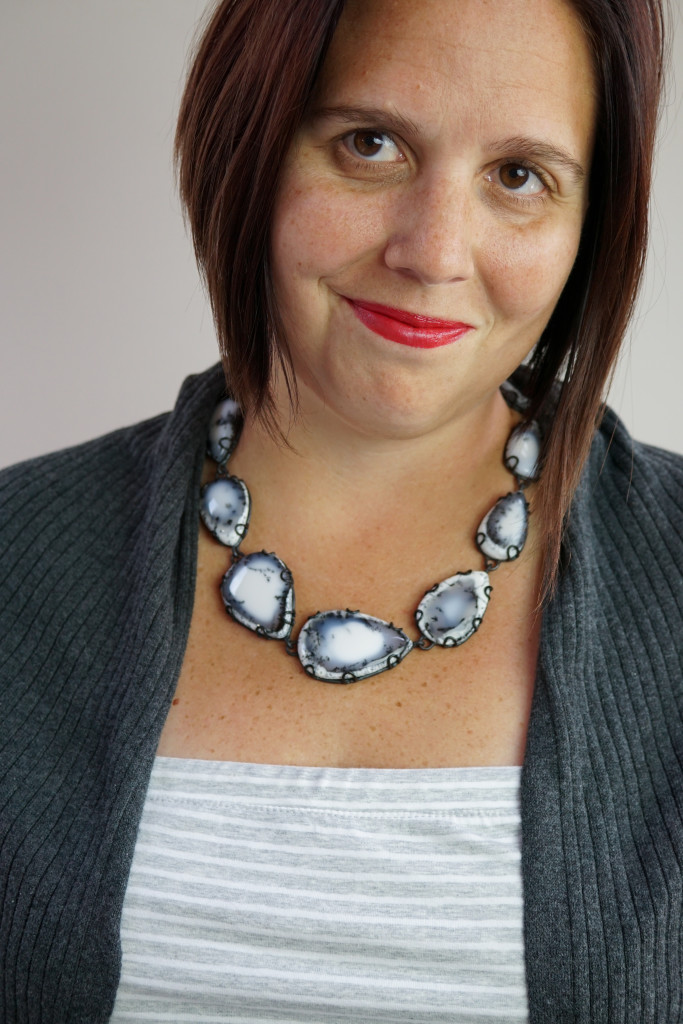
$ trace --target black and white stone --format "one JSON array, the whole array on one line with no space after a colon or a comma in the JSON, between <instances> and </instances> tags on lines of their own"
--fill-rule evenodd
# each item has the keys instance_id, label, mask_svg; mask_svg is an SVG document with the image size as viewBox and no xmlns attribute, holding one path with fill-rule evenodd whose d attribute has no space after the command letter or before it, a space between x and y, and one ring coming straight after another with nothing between
<instances>
[{"instance_id":1,"label":"black and white stone","mask_svg":"<svg viewBox=\"0 0 683 1024\"><path fill-rule=\"evenodd\" d=\"M425 594L414 615L418 628L424 637L440 646L449 647L458 646L470 638L478 629L487 607L492 589L487 571L471 571L464 573L459 573L437 584Z\"/></svg>"},{"instance_id":2,"label":"black and white stone","mask_svg":"<svg viewBox=\"0 0 683 1024\"><path fill-rule=\"evenodd\" d=\"M541 434L537 421L519 424L512 432L506 444L504 455L504 464L518 479L524 482L528 482L536 479L539 471L539 459L541 447Z\"/></svg>"},{"instance_id":3,"label":"black and white stone","mask_svg":"<svg viewBox=\"0 0 683 1024\"><path fill-rule=\"evenodd\" d=\"M489 511L480 523L476 536L476 545L484 556L498 562L516 559L521 552L527 539L529 513L526 500L521 490L501 497Z\"/></svg>"},{"instance_id":4,"label":"black and white stone","mask_svg":"<svg viewBox=\"0 0 683 1024\"><path fill-rule=\"evenodd\" d=\"M236 549L247 532L250 514L250 496L247 488L243 481L236 477L228 476L220 477L204 486L201 491L200 512L202 520L211 533L220 543Z\"/></svg>"},{"instance_id":5,"label":"black and white stone","mask_svg":"<svg viewBox=\"0 0 683 1024\"><path fill-rule=\"evenodd\" d=\"M237 622L262 636L274 639L285 639L289 637L294 620L294 594L292 574L285 564L274 554L263 551L247 555L235 563L224 576L221 585L221 595L227 611Z\"/></svg>"},{"instance_id":6,"label":"black and white stone","mask_svg":"<svg viewBox=\"0 0 683 1024\"><path fill-rule=\"evenodd\" d=\"M227 461L235 447L239 438L242 424L242 415L238 404L232 399L228 398L219 403L213 412L209 427L207 445L207 451L209 456L220 465Z\"/></svg>"},{"instance_id":7,"label":"black and white stone","mask_svg":"<svg viewBox=\"0 0 683 1024\"><path fill-rule=\"evenodd\" d=\"M506 380L500 385L500 389L508 405L513 409L519 412L524 412L528 407L530 403L529 398L522 393L510 380Z\"/></svg>"},{"instance_id":8,"label":"black and white stone","mask_svg":"<svg viewBox=\"0 0 683 1024\"><path fill-rule=\"evenodd\" d=\"M300 631L297 644L298 657L307 673L320 680L341 683L349 683L364 679L396 666L412 650L413 644L402 630L380 619L363 613L346 610L336 610L319 613L309 618Z\"/></svg>"}]
</instances>

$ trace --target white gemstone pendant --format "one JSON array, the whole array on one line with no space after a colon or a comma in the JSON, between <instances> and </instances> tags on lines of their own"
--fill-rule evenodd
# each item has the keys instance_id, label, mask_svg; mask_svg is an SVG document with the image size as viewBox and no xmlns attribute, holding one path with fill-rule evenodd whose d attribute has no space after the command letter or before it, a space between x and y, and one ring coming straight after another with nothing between
<instances>
[{"instance_id":1,"label":"white gemstone pendant","mask_svg":"<svg viewBox=\"0 0 683 1024\"><path fill-rule=\"evenodd\" d=\"M220 477L204 486L201 491L200 514L205 525L219 542L236 550L247 531L250 514L250 498L248 490L243 481L233 476Z\"/></svg>"},{"instance_id":2,"label":"white gemstone pendant","mask_svg":"<svg viewBox=\"0 0 683 1024\"><path fill-rule=\"evenodd\" d=\"M501 497L490 510L480 524L476 536L477 547L485 557L498 562L516 559L521 552L526 540L528 528L528 505L522 491L517 491Z\"/></svg>"},{"instance_id":3,"label":"white gemstone pendant","mask_svg":"<svg viewBox=\"0 0 683 1024\"><path fill-rule=\"evenodd\" d=\"M541 436L539 426L535 420L528 423L521 423L512 432L506 444L504 455L504 464L518 479L524 482L528 482L536 479L538 475L538 464L541 446Z\"/></svg>"},{"instance_id":4,"label":"white gemstone pendant","mask_svg":"<svg viewBox=\"0 0 683 1024\"><path fill-rule=\"evenodd\" d=\"M233 399L225 399L216 406L211 419L208 432L207 451L210 457L220 465L226 462L237 444L242 424L242 416L240 408Z\"/></svg>"},{"instance_id":5,"label":"white gemstone pendant","mask_svg":"<svg viewBox=\"0 0 683 1024\"><path fill-rule=\"evenodd\" d=\"M294 620L294 592L291 571L276 555L264 551L246 555L233 565L224 576L221 585L221 594L227 611L237 622L262 636L274 639L288 639Z\"/></svg>"},{"instance_id":6,"label":"white gemstone pendant","mask_svg":"<svg viewBox=\"0 0 683 1024\"><path fill-rule=\"evenodd\" d=\"M444 647L458 646L470 638L478 629L487 606L492 589L487 571L471 571L457 574L436 585L424 595L415 613L415 619L420 632L430 641Z\"/></svg>"},{"instance_id":7,"label":"white gemstone pendant","mask_svg":"<svg viewBox=\"0 0 683 1024\"><path fill-rule=\"evenodd\" d=\"M361 680L395 667L412 649L413 643L400 629L382 620L363 613L346 610L337 610L317 614L308 619L300 631L297 646L298 657L307 673L320 680L339 683L348 683Z\"/></svg>"}]
</instances>

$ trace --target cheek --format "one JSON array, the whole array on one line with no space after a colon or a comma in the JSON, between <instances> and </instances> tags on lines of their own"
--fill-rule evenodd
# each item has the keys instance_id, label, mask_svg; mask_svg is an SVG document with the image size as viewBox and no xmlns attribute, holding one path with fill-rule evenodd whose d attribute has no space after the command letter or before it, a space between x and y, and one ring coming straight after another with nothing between
<instances>
[{"instance_id":1,"label":"cheek","mask_svg":"<svg viewBox=\"0 0 683 1024\"><path fill-rule=\"evenodd\" d=\"M581 223L577 217L575 224L564 225L562 230L550 230L544 225L534 225L522 230L499 231L488 246L484 272L487 279L487 290L498 312L508 319L533 319L543 316L548 317L558 300L576 257L580 237Z\"/></svg>"},{"instance_id":2,"label":"cheek","mask_svg":"<svg viewBox=\"0 0 683 1024\"><path fill-rule=\"evenodd\" d=\"M312 176L304 177L290 175L283 181L274 211L271 244L274 277L278 280L283 270L288 278L295 274L313 284L322 278L336 274L361 258L377 246L382 230L382 219L377 209L354 193L345 192Z\"/></svg>"}]
</instances>

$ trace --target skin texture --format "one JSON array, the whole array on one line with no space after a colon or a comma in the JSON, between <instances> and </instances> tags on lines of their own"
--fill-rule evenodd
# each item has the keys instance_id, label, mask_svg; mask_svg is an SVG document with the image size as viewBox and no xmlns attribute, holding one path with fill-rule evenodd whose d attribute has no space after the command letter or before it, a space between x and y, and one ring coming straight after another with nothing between
<instances>
[{"instance_id":1,"label":"skin texture","mask_svg":"<svg viewBox=\"0 0 683 1024\"><path fill-rule=\"evenodd\" d=\"M292 418L283 380L274 380L281 425L292 446L277 445L250 415L229 470L247 481L254 503L245 551L275 550L295 574L297 628L318 609L357 608L396 623L414 635L413 611L431 584L462 570L482 567L472 538L482 515L514 485L500 458L514 419L497 388L533 347L553 310L576 256L586 206L594 121L593 76L588 47L572 8L562 0L419 0L351 0L340 22L308 116L286 159L272 227L272 270L299 389L299 412ZM227 552L201 530L196 600L186 658L158 753L175 756L312 765L407 767L522 763L537 658L540 617L537 612L541 562L533 519L524 555L495 572L491 602L479 633L461 648L413 654L389 673L346 687L311 681L277 643L259 639L227 618L217 594ZM453 344L433 349L411 348L383 338L361 323L346 299L363 300L473 326Z\"/></svg>"}]
</instances>

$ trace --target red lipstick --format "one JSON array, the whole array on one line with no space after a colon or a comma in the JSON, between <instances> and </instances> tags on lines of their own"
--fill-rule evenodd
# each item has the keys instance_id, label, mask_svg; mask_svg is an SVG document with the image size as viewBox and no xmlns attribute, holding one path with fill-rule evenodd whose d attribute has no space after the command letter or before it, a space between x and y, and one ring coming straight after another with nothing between
<instances>
[{"instance_id":1,"label":"red lipstick","mask_svg":"<svg viewBox=\"0 0 683 1024\"><path fill-rule=\"evenodd\" d=\"M424 348L436 348L452 343L461 337L468 331L473 329L472 325L459 322L442 320L423 315L417 314L371 302L347 299L354 313L365 326L386 339L411 347Z\"/></svg>"}]
</instances>

